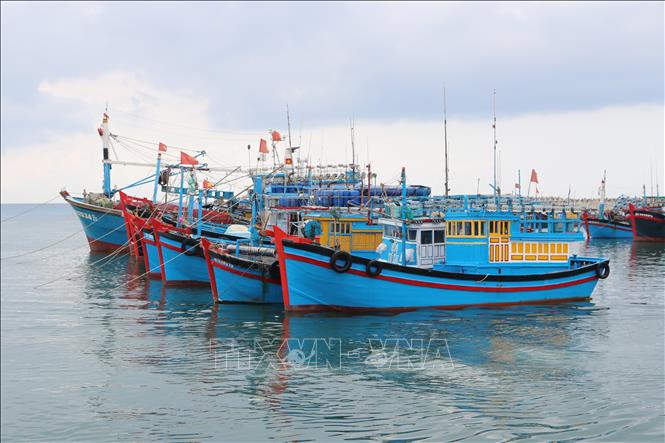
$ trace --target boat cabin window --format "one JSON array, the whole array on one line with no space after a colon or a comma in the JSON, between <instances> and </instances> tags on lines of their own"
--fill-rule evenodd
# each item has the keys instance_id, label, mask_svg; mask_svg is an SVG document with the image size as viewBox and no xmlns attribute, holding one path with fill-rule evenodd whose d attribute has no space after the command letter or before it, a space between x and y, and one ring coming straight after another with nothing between
<instances>
[{"instance_id":1,"label":"boat cabin window","mask_svg":"<svg viewBox=\"0 0 665 443\"><path fill-rule=\"evenodd\" d=\"M413 229L409 229L407 232L407 240L410 241L416 241L417 230Z\"/></svg>"},{"instance_id":2,"label":"boat cabin window","mask_svg":"<svg viewBox=\"0 0 665 443\"><path fill-rule=\"evenodd\" d=\"M490 221L490 227L489 229L490 235L509 235L509 221Z\"/></svg>"},{"instance_id":3,"label":"boat cabin window","mask_svg":"<svg viewBox=\"0 0 665 443\"><path fill-rule=\"evenodd\" d=\"M442 229L438 229L440 230L434 230L434 243L444 243L445 241L445 231Z\"/></svg>"},{"instance_id":4,"label":"boat cabin window","mask_svg":"<svg viewBox=\"0 0 665 443\"><path fill-rule=\"evenodd\" d=\"M566 232L571 233L577 233L579 229L579 224L576 222L572 223L567 223L566 226Z\"/></svg>"},{"instance_id":5,"label":"boat cabin window","mask_svg":"<svg viewBox=\"0 0 665 443\"><path fill-rule=\"evenodd\" d=\"M388 225L384 225L384 236L390 238L394 238L401 239L402 235L401 228L396 226Z\"/></svg>"},{"instance_id":6,"label":"boat cabin window","mask_svg":"<svg viewBox=\"0 0 665 443\"><path fill-rule=\"evenodd\" d=\"M433 239L432 232L431 230L425 230L421 231L420 243L423 244L431 244Z\"/></svg>"},{"instance_id":7,"label":"boat cabin window","mask_svg":"<svg viewBox=\"0 0 665 443\"><path fill-rule=\"evenodd\" d=\"M452 221L447 223L447 235L451 237L484 237L486 234L486 223L482 221ZM443 236L445 235L442 231L441 235L442 237L441 243L444 243Z\"/></svg>"},{"instance_id":8,"label":"boat cabin window","mask_svg":"<svg viewBox=\"0 0 665 443\"><path fill-rule=\"evenodd\" d=\"M351 224L349 223L331 223L331 233L336 234L350 234L351 230Z\"/></svg>"}]
</instances>

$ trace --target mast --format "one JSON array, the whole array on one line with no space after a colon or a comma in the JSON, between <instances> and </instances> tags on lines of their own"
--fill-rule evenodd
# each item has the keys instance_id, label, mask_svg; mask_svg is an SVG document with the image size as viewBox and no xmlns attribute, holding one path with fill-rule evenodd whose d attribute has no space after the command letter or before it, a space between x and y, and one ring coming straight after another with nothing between
<instances>
[{"instance_id":1,"label":"mast","mask_svg":"<svg viewBox=\"0 0 665 443\"><path fill-rule=\"evenodd\" d=\"M602 182L601 180L601 186L599 189L599 193L600 199L598 211L600 213L598 214L600 218L603 218L604 210L605 206L606 192L606 170L604 170Z\"/></svg>"},{"instance_id":2,"label":"mast","mask_svg":"<svg viewBox=\"0 0 665 443\"><path fill-rule=\"evenodd\" d=\"M445 82L444 85L443 91L444 97L444 143L445 165L445 175L444 194L447 198L449 195L449 177L448 156L447 133L447 108L446 91Z\"/></svg>"},{"instance_id":3,"label":"mast","mask_svg":"<svg viewBox=\"0 0 665 443\"><path fill-rule=\"evenodd\" d=\"M401 262L402 266L406 266L406 237L407 233L406 224L406 219L407 213L406 209L407 201L406 176L405 171L405 167L402 167L401 176L401 235L402 239L401 240L402 247Z\"/></svg>"},{"instance_id":4,"label":"mast","mask_svg":"<svg viewBox=\"0 0 665 443\"><path fill-rule=\"evenodd\" d=\"M287 116L288 138L288 142L287 155L285 155L285 160L284 160L286 165L292 165L292 144L291 135L290 118L289 107L287 103Z\"/></svg>"},{"instance_id":5,"label":"mast","mask_svg":"<svg viewBox=\"0 0 665 443\"><path fill-rule=\"evenodd\" d=\"M355 149L354 128L354 124L355 122L353 117L350 122L351 136L352 158L351 166L352 172L352 181L355 180Z\"/></svg>"},{"instance_id":6,"label":"mast","mask_svg":"<svg viewBox=\"0 0 665 443\"><path fill-rule=\"evenodd\" d=\"M109 115L104 111L102 123L101 133L103 148L103 192L107 197L111 198L111 165L109 161L110 134L109 129ZM107 107L105 111L108 111Z\"/></svg>"},{"instance_id":7,"label":"mast","mask_svg":"<svg viewBox=\"0 0 665 443\"><path fill-rule=\"evenodd\" d=\"M494 137L493 144L493 190L496 201L497 198L497 185L496 181L497 177L497 151L496 128L496 90L494 90L493 95L493 139Z\"/></svg>"}]
</instances>

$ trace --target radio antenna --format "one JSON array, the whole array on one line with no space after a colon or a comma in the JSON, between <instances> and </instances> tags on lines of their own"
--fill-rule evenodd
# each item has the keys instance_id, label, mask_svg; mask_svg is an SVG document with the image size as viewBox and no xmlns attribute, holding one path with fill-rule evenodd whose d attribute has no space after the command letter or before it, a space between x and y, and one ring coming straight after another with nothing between
<instances>
[{"instance_id":1,"label":"radio antenna","mask_svg":"<svg viewBox=\"0 0 665 443\"><path fill-rule=\"evenodd\" d=\"M444 194L447 198L449 195L449 178L448 155L447 132L447 107L446 92L445 81L443 88L444 102L444 142L445 164L445 175Z\"/></svg>"}]
</instances>

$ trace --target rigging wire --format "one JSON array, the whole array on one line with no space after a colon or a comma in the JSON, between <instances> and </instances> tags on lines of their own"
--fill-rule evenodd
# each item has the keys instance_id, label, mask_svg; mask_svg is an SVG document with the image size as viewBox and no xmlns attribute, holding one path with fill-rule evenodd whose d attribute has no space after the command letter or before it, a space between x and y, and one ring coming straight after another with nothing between
<instances>
[{"instance_id":1,"label":"rigging wire","mask_svg":"<svg viewBox=\"0 0 665 443\"><path fill-rule=\"evenodd\" d=\"M38 204L30 208L19 213L1 220L0 223L4 223L5 222L26 214L40 207L53 201L59 197L60 197L60 194L58 194L48 200Z\"/></svg>"}]
</instances>

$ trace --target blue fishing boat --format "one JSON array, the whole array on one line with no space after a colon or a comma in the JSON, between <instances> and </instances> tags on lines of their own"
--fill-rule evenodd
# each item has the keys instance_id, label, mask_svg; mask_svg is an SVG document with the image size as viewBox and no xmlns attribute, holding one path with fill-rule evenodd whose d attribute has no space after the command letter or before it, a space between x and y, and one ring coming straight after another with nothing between
<instances>
[{"instance_id":1,"label":"blue fishing boat","mask_svg":"<svg viewBox=\"0 0 665 443\"><path fill-rule=\"evenodd\" d=\"M59 193L67 203L72 207L82 226L91 250L97 252L111 252L119 250L128 250L127 235L123 214L117 203L99 194L86 194L81 197L72 196L65 189Z\"/></svg>"},{"instance_id":2,"label":"blue fishing boat","mask_svg":"<svg viewBox=\"0 0 665 443\"><path fill-rule=\"evenodd\" d=\"M64 189L60 193L63 198L74 210L80 221L89 244L91 250L99 252L110 252L118 250L127 250L127 234L122 212L117 201L112 200L113 193L110 180L111 167L109 152L110 143L109 118L108 114L104 113L101 126L98 130L103 146L103 171L104 177L102 193L88 193L84 192L83 196L77 197L71 195Z\"/></svg>"},{"instance_id":3,"label":"blue fishing boat","mask_svg":"<svg viewBox=\"0 0 665 443\"><path fill-rule=\"evenodd\" d=\"M201 242L206 260L214 302L227 303L245 303L282 304L282 291L279 270L279 264L273 248L215 244L204 238Z\"/></svg>"},{"instance_id":4,"label":"blue fishing boat","mask_svg":"<svg viewBox=\"0 0 665 443\"><path fill-rule=\"evenodd\" d=\"M316 207L283 205L283 197L263 192L263 176L255 176L254 181L254 189L251 194L252 218L249 227L249 239L231 244L201 240L215 300L221 302L266 303L282 303L280 276L274 246L266 242L266 232L256 228L261 213L265 216L262 226L276 226L300 236L314 238L355 254L365 256L376 256L375 250L381 238L381 228L362 210L348 206L348 201L331 201L332 207ZM335 207L336 204L346 205L346 208Z\"/></svg>"},{"instance_id":5,"label":"blue fishing boat","mask_svg":"<svg viewBox=\"0 0 665 443\"><path fill-rule=\"evenodd\" d=\"M379 221L384 227L383 243L377 249L381 257L375 259L357 257L343 251L317 244L308 239L289 236L277 227L274 231L285 309L291 311L324 310L362 311L367 310L408 310L425 307L454 309L469 306L496 306L588 300L599 279L609 276L609 261L601 258L578 257L570 252L569 243L583 240L578 216L564 211L533 214L502 207L498 200L494 210L489 210L484 202L476 206L465 197L463 207L445 212L445 220L428 217L406 218L406 193L403 192L402 217L398 219L383 219ZM405 183L405 174L403 170L401 182Z\"/></svg>"},{"instance_id":6,"label":"blue fishing boat","mask_svg":"<svg viewBox=\"0 0 665 443\"><path fill-rule=\"evenodd\" d=\"M597 212L595 216L586 211L583 214L584 227L587 233L587 238L592 239L596 239L600 238L607 239L631 239L633 236L631 223L629 219L623 215L624 210L619 209L619 205L615 205L615 209L607 211L605 208L606 188L606 174L604 173L599 190L600 200Z\"/></svg>"},{"instance_id":7,"label":"blue fishing boat","mask_svg":"<svg viewBox=\"0 0 665 443\"><path fill-rule=\"evenodd\" d=\"M630 218L633 230L634 241L665 242L665 197L649 197L650 201L645 198L645 205L641 206L629 205L629 210Z\"/></svg>"}]
</instances>

